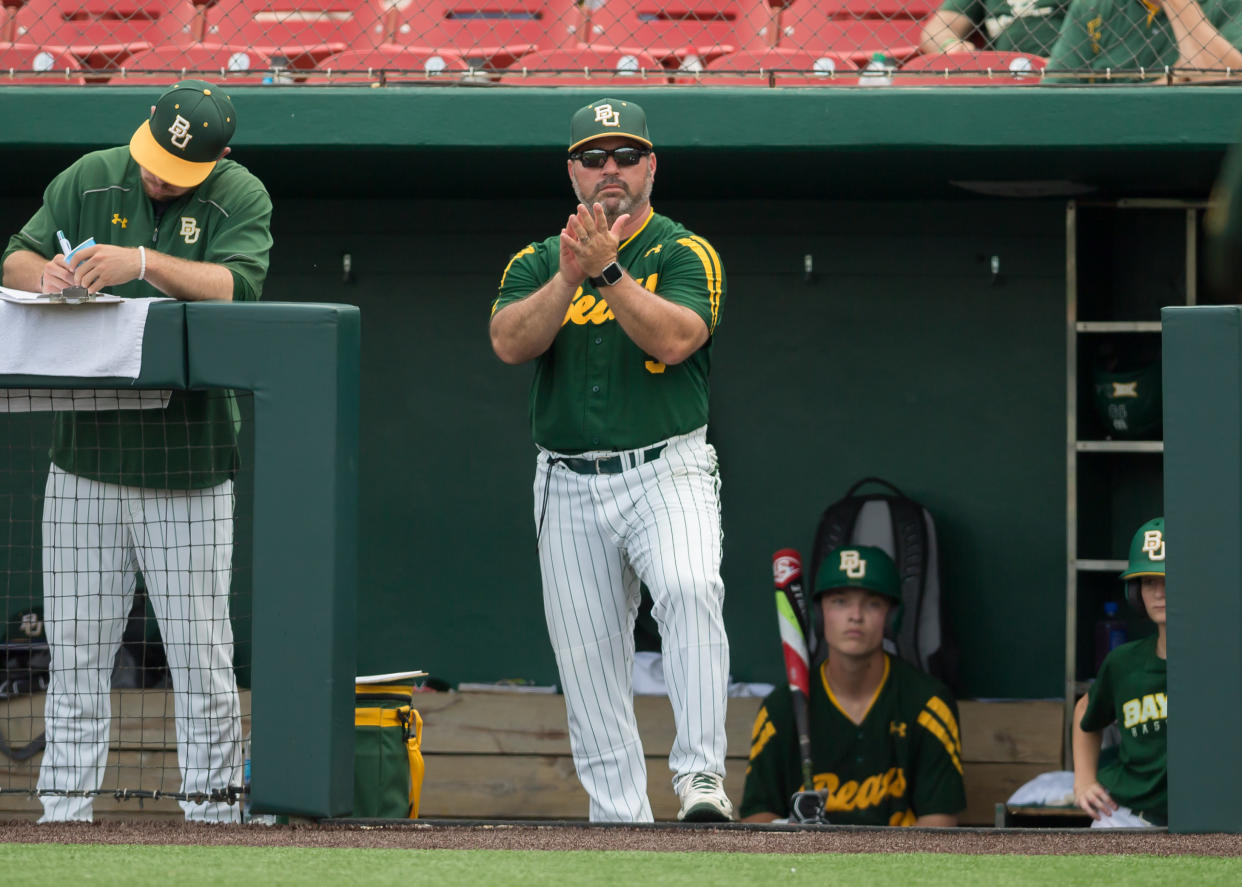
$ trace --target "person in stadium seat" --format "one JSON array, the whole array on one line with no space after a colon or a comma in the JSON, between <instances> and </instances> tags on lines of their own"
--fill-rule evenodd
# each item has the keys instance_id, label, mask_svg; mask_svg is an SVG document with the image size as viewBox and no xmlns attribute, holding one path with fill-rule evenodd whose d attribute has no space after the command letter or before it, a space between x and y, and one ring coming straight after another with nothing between
<instances>
[{"instance_id":1,"label":"person in stadium seat","mask_svg":"<svg viewBox=\"0 0 1242 887\"><path fill-rule=\"evenodd\" d=\"M174 691L177 743L183 794L182 808L190 821L238 822L235 787L242 786L242 736L229 607L239 412L232 392L176 391L163 409L58 412L55 418L42 521L43 609L53 662L45 709L47 743L38 780L45 822L93 819L93 794L102 784L109 740L111 674L140 570L163 636ZM52 179L37 212L9 241L3 256L3 284L10 288L57 294L73 287L138 299L165 296L185 301L258 300L269 267L271 200L260 180L225 155L237 123L233 105L222 89L205 81L185 80L164 91L127 145L88 153Z\"/></svg>"},{"instance_id":2,"label":"person in stadium seat","mask_svg":"<svg viewBox=\"0 0 1242 887\"><path fill-rule=\"evenodd\" d=\"M979 49L1020 52L1047 57L1059 34L1068 0L945 0L939 9L926 19L919 46L920 54L965 53Z\"/></svg>"},{"instance_id":3,"label":"person in stadium seat","mask_svg":"<svg viewBox=\"0 0 1242 887\"><path fill-rule=\"evenodd\" d=\"M1181 80L1215 78L1242 67L1242 0L1071 0L1060 34L1049 57L1048 74L1059 72L1077 73L1088 79L1098 79L1100 73L1141 76L1163 75L1166 67Z\"/></svg>"}]
</instances>

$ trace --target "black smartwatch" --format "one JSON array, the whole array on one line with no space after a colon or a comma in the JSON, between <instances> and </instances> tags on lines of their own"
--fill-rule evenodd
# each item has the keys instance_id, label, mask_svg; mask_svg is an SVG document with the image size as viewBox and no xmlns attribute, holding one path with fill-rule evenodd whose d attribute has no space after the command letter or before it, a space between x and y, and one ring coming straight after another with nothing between
<instances>
[{"instance_id":1,"label":"black smartwatch","mask_svg":"<svg viewBox=\"0 0 1242 887\"><path fill-rule=\"evenodd\" d=\"M615 260L604 267L601 271L600 275L589 278L591 284L597 288L604 286L611 286L615 285L621 281L623 277L623 270Z\"/></svg>"}]
</instances>

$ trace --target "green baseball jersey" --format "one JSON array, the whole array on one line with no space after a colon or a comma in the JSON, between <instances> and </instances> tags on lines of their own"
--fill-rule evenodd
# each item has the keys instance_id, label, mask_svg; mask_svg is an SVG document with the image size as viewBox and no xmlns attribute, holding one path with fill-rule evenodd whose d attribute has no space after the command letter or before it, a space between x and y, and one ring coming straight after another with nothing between
<instances>
[{"instance_id":1,"label":"green baseball jersey","mask_svg":"<svg viewBox=\"0 0 1242 887\"><path fill-rule=\"evenodd\" d=\"M861 724L856 724L841 710L827 682L826 663L812 679L808 719L811 743L814 789L827 792L826 815L832 824L912 826L918 816L959 813L966 805L962 769L962 747L955 700L943 684L903 660L886 654L885 676ZM739 814L744 817L763 812L787 815L792 794L804 788L790 689L781 685L766 698L753 726L749 764Z\"/></svg>"},{"instance_id":2,"label":"green baseball jersey","mask_svg":"<svg viewBox=\"0 0 1242 887\"><path fill-rule=\"evenodd\" d=\"M1167 662L1156 654L1156 635L1119 646L1109 653L1089 691L1087 708L1080 722L1081 730L1097 733L1116 720L1121 738L1117 756L1100 765L1097 779L1117 802L1141 813L1151 813L1161 822L1167 819Z\"/></svg>"},{"instance_id":3,"label":"green baseball jersey","mask_svg":"<svg viewBox=\"0 0 1242 887\"><path fill-rule=\"evenodd\" d=\"M946 0L940 8L945 11L955 12L965 16L987 37L987 49L1002 51L1025 52L1047 57L1055 43L1065 16L1066 0Z\"/></svg>"},{"instance_id":4,"label":"green baseball jersey","mask_svg":"<svg viewBox=\"0 0 1242 887\"><path fill-rule=\"evenodd\" d=\"M155 206L142 189L139 169L125 146L88 153L53 179L45 190L42 206L20 231L10 239L4 255L27 249L50 259L60 251L56 233L60 229L74 246L93 235L97 243L133 247L141 245L178 258L223 265L234 275L233 300L257 300L261 295L272 240L270 232L271 201L262 183L238 163L222 159L202 185L166 205L157 221ZM230 392L175 392L167 409L61 413L55 415L51 460L64 470L99 481L162 489L195 489L213 486L234 475L237 466L236 435L239 410ZM162 296L150 283L134 280L107 290L125 298Z\"/></svg>"},{"instance_id":5,"label":"green baseball jersey","mask_svg":"<svg viewBox=\"0 0 1242 887\"><path fill-rule=\"evenodd\" d=\"M1160 70L1177 62L1179 53L1173 29L1158 0L1073 0L1049 60L1048 72L1078 69L1136 71L1140 68ZM1242 47L1242 0L1202 0L1199 4L1206 17L1234 47Z\"/></svg>"},{"instance_id":6,"label":"green baseball jersey","mask_svg":"<svg viewBox=\"0 0 1242 887\"><path fill-rule=\"evenodd\" d=\"M707 425L711 344L725 298L725 275L719 256L709 242L672 220L652 211L641 228L620 246L618 261L639 284L669 301L692 309L703 319L709 333L708 341L684 362L670 367L638 348L617 323L606 301L588 281L574 294L561 329L548 350L537 359L530 397L530 420L535 443L561 453L633 449ZM531 244L514 255L504 272L492 313L535 292L554 276L559 267L559 235Z\"/></svg>"}]
</instances>

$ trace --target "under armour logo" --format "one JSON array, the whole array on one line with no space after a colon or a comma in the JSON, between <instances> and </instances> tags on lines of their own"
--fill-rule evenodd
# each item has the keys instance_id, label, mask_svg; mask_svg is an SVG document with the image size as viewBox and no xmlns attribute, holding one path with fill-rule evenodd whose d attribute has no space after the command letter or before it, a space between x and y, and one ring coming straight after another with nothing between
<instances>
[{"instance_id":1,"label":"under armour logo","mask_svg":"<svg viewBox=\"0 0 1242 887\"><path fill-rule=\"evenodd\" d=\"M1158 530L1147 530L1144 534L1142 550L1148 556L1149 560L1156 561L1165 561L1165 542L1162 531Z\"/></svg>"},{"instance_id":2,"label":"under armour logo","mask_svg":"<svg viewBox=\"0 0 1242 887\"><path fill-rule=\"evenodd\" d=\"M1137 389L1138 381L1124 383L1120 382L1112 382L1112 398L1128 397L1137 398L1139 395Z\"/></svg>"},{"instance_id":3,"label":"under armour logo","mask_svg":"<svg viewBox=\"0 0 1242 887\"><path fill-rule=\"evenodd\" d=\"M193 137L190 131L190 122L180 115L177 115L172 124L167 131L172 134L171 144L184 151L187 147L188 143Z\"/></svg>"},{"instance_id":4,"label":"under armour logo","mask_svg":"<svg viewBox=\"0 0 1242 887\"><path fill-rule=\"evenodd\" d=\"M595 121L605 126L615 127L620 125L620 119L619 112L613 110L611 104L604 104L595 108Z\"/></svg>"},{"instance_id":5,"label":"under armour logo","mask_svg":"<svg viewBox=\"0 0 1242 887\"><path fill-rule=\"evenodd\" d=\"M864 577L866 572L866 562L861 559L860 554L857 550L844 550L840 552L840 570L846 574L850 579L860 579Z\"/></svg>"},{"instance_id":6,"label":"under armour logo","mask_svg":"<svg viewBox=\"0 0 1242 887\"><path fill-rule=\"evenodd\" d=\"M123 229L127 227L127 217L121 217L119 213L114 213L110 223L114 225L120 224Z\"/></svg>"},{"instance_id":7,"label":"under armour logo","mask_svg":"<svg viewBox=\"0 0 1242 887\"><path fill-rule=\"evenodd\" d=\"M907 726L906 722L899 722L891 721L889 727L890 735L896 735L900 738L906 738Z\"/></svg>"},{"instance_id":8,"label":"under armour logo","mask_svg":"<svg viewBox=\"0 0 1242 887\"><path fill-rule=\"evenodd\" d=\"M182 217L179 235L183 237L186 244L193 244L198 240L201 234L201 230L197 225L196 219L192 217Z\"/></svg>"}]
</instances>

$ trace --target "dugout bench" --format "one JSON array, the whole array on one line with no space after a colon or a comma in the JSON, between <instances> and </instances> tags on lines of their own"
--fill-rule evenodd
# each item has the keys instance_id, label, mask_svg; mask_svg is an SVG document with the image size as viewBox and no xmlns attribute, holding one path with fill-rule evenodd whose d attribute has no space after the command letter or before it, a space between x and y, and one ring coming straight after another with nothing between
<instances>
[{"instance_id":1,"label":"dugout bench","mask_svg":"<svg viewBox=\"0 0 1242 887\"><path fill-rule=\"evenodd\" d=\"M424 721L422 749L426 768L421 801L421 818L504 819L584 819L588 803L574 773L562 696L524 693L454 692L416 694L415 703ZM1047 809L1007 808L1005 801L1015 789L1043 771L1061 769L1061 705L1059 701L967 702L959 703L963 739L967 807L960 824L969 826L1056 827L1086 825L1086 818ZM172 694L166 690L114 690L114 709L119 716L114 724L105 785L133 785L138 773L159 774L158 784L140 786L174 791L179 780L172 737ZM634 701L648 761L649 794L656 819L675 820L678 801L670 786L667 758L674 734L672 712L665 697L641 696ZM760 699L729 699L726 789L735 802L740 802L753 721ZM97 818L182 818L174 801L124 801L102 796L96 803ZM23 724L24 732L9 737L10 742L32 739L42 729L42 693L0 702L0 723ZM34 785L41 755L20 763L0 759L0 779L10 786ZM0 816L37 817L40 805L33 798L0 794ZM242 692L244 714L248 720L250 693ZM118 767L124 770L121 781L114 783Z\"/></svg>"}]
</instances>

